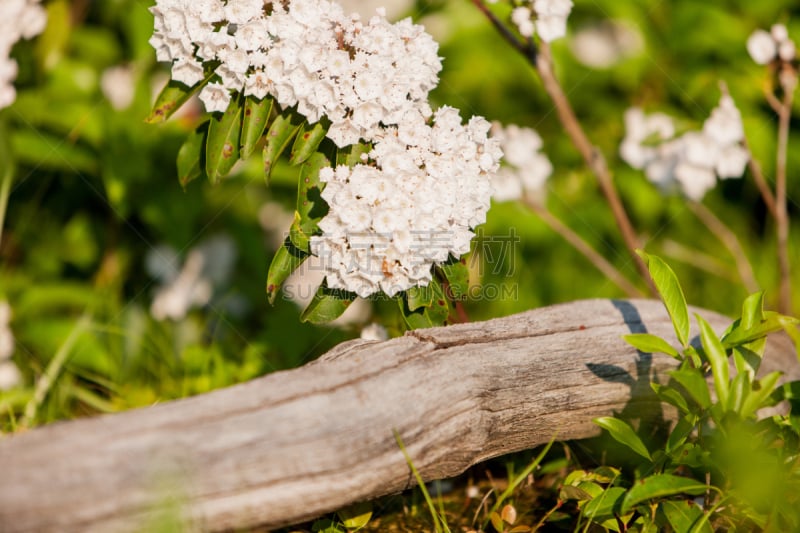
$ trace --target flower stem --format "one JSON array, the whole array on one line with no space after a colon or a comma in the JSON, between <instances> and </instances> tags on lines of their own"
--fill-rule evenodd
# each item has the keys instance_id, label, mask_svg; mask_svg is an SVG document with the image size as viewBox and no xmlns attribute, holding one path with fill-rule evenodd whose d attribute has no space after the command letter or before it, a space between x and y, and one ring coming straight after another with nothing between
<instances>
[{"instance_id":1,"label":"flower stem","mask_svg":"<svg viewBox=\"0 0 800 533\"><path fill-rule=\"evenodd\" d=\"M754 293L760 290L759 284L756 280L751 264L739 240L734 232L708 208L700 202L690 201L688 204L695 215L728 250L734 258L736 266L740 279L749 293Z\"/></svg>"},{"instance_id":2,"label":"flower stem","mask_svg":"<svg viewBox=\"0 0 800 533\"><path fill-rule=\"evenodd\" d=\"M789 243L790 223L787 204L787 166L788 146L794 94L798 81L797 73L793 71L785 71L781 76L784 95L779 114L778 144L776 174L776 217L778 257L780 273L779 306L779 311L784 314L792 314L791 271L789 252Z\"/></svg>"},{"instance_id":3,"label":"flower stem","mask_svg":"<svg viewBox=\"0 0 800 533\"><path fill-rule=\"evenodd\" d=\"M544 205L528 197L525 201L525 205L529 208L556 233L563 237L572 247L580 253L594 266L621 289L630 297L634 298L643 296L642 291L636 287L616 268L581 237L550 212Z\"/></svg>"},{"instance_id":4,"label":"flower stem","mask_svg":"<svg viewBox=\"0 0 800 533\"><path fill-rule=\"evenodd\" d=\"M606 199L629 252L643 279L647 282L652 296L657 296L657 291L651 279L646 265L636 252L641 246L630 220L615 187L611 173L602 154L590 141L583 130L568 99L554 73L550 51L547 43L542 42L539 49L532 41L524 41L515 36L488 8L482 0L472 0L473 4L482 12L507 42L525 57L538 74L546 91L555 105L559 119L571 140L598 181L601 191Z\"/></svg>"}]
</instances>

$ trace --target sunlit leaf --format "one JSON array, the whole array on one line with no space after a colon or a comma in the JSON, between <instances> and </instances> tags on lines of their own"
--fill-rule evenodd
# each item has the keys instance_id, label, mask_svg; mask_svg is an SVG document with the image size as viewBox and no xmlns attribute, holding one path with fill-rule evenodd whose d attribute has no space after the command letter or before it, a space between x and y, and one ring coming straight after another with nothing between
<instances>
[{"instance_id":1,"label":"sunlit leaf","mask_svg":"<svg viewBox=\"0 0 800 533\"><path fill-rule=\"evenodd\" d=\"M669 474L656 474L638 481L630 488L621 505L621 511L623 514L632 509L635 505L652 499L681 494L696 495L704 494L708 489L707 485L691 478L677 476Z\"/></svg>"},{"instance_id":2,"label":"sunlit leaf","mask_svg":"<svg viewBox=\"0 0 800 533\"><path fill-rule=\"evenodd\" d=\"M303 163L309 159L317 150L322 140L324 139L328 129L322 121L312 125L305 123L297 135L290 154L290 164L295 165Z\"/></svg>"},{"instance_id":3,"label":"sunlit leaf","mask_svg":"<svg viewBox=\"0 0 800 533\"><path fill-rule=\"evenodd\" d=\"M620 505L627 491L621 487L610 487L601 494L594 498L583 507L581 513L588 518L603 517L613 515Z\"/></svg>"},{"instance_id":4,"label":"sunlit leaf","mask_svg":"<svg viewBox=\"0 0 800 533\"><path fill-rule=\"evenodd\" d=\"M649 460L652 460L650 453L640 438L629 424L619 419L611 417L601 417L593 420L594 423L609 432L612 438L631 449L636 453Z\"/></svg>"},{"instance_id":5,"label":"sunlit leaf","mask_svg":"<svg viewBox=\"0 0 800 533\"><path fill-rule=\"evenodd\" d=\"M664 514L671 527L677 532L689 532L695 524L700 521L703 516L702 510L691 500L680 500L678 501L668 500L660 503L659 508ZM700 530L704 533L711 533L712 529L708 523L704 523Z\"/></svg>"},{"instance_id":6,"label":"sunlit leaf","mask_svg":"<svg viewBox=\"0 0 800 533\"><path fill-rule=\"evenodd\" d=\"M680 359L680 354L671 345L661 338L651 334L639 333L641 334L632 334L626 335L622 338L638 350L645 353L663 353L671 356Z\"/></svg>"},{"instance_id":7,"label":"sunlit leaf","mask_svg":"<svg viewBox=\"0 0 800 533\"><path fill-rule=\"evenodd\" d=\"M188 136L186 140L179 150L177 158L177 166L179 181L184 188L192 181L204 175L205 147L209 124L207 120Z\"/></svg>"},{"instance_id":8,"label":"sunlit leaf","mask_svg":"<svg viewBox=\"0 0 800 533\"><path fill-rule=\"evenodd\" d=\"M696 319L700 327L701 337L701 341L706 355L711 366L717 398L722 406L727 406L729 397L729 364L725 349L716 334L708 323L700 316L696 314Z\"/></svg>"},{"instance_id":9,"label":"sunlit leaf","mask_svg":"<svg viewBox=\"0 0 800 533\"><path fill-rule=\"evenodd\" d=\"M276 298L282 284L310 255L295 247L287 237L283 245L276 252L270 265L267 279L266 290L270 303L274 304Z\"/></svg>"},{"instance_id":10,"label":"sunlit leaf","mask_svg":"<svg viewBox=\"0 0 800 533\"><path fill-rule=\"evenodd\" d=\"M205 79L193 86L189 87L182 83L174 80L170 80L161 91L158 96L149 115L145 118L145 122L149 124L157 124L165 121L186 103L191 97L202 89L209 81L214 73L209 73Z\"/></svg>"},{"instance_id":11,"label":"sunlit leaf","mask_svg":"<svg viewBox=\"0 0 800 533\"><path fill-rule=\"evenodd\" d=\"M325 324L330 322L342 315L356 298L355 294L344 290L328 288L324 281L317 291L311 302L304 311L301 316L301 321L316 324Z\"/></svg>"},{"instance_id":12,"label":"sunlit leaf","mask_svg":"<svg viewBox=\"0 0 800 533\"><path fill-rule=\"evenodd\" d=\"M688 309L683 291L674 272L663 260L658 257L639 251L639 254L647 264L651 276L662 298L664 304L670 316L678 339L682 346L688 346L690 327Z\"/></svg>"},{"instance_id":13,"label":"sunlit leaf","mask_svg":"<svg viewBox=\"0 0 800 533\"><path fill-rule=\"evenodd\" d=\"M291 112L284 112L276 117L271 124L266 135L266 142L263 151L263 159L265 179L269 181L274 164L280 156L286 149L299 130L303 121L299 116Z\"/></svg>"},{"instance_id":14,"label":"sunlit leaf","mask_svg":"<svg viewBox=\"0 0 800 533\"><path fill-rule=\"evenodd\" d=\"M698 369L690 368L683 368L668 372L668 374L686 390L692 398L696 402L703 408L709 408L711 405L711 401L707 383L702 374Z\"/></svg>"}]
</instances>

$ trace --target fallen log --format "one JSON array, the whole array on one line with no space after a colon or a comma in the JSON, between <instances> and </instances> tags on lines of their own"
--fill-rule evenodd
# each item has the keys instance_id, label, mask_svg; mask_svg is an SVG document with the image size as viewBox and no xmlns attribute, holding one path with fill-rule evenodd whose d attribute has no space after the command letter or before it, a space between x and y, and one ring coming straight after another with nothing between
<instances>
[{"instance_id":1,"label":"fallen log","mask_svg":"<svg viewBox=\"0 0 800 533\"><path fill-rule=\"evenodd\" d=\"M180 509L189 530L218 531L258 526L271 527L300 522L358 501L405 490L414 483L392 433L398 430L418 470L426 480L450 477L485 459L533 447L550 440L587 438L600 433L590 420L624 410L628 415L659 411L648 383L653 379L665 380L665 372L676 365L670 357L638 353L620 338L626 333L646 331L670 339L675 335L661 302L590 300L554 306L491 321L416 331L386 342L351 341L340 345L318 360L299 369L272 374L247 383L195 397L113 415L55 424L0 440L0 532L145 531L166 505ZM769 347L763 370L782 369L790 379L800 379L800 371L792 344L778 337ZM719 332L731 321L711 312L701 312Z\"/></svg>"}]
</instances>

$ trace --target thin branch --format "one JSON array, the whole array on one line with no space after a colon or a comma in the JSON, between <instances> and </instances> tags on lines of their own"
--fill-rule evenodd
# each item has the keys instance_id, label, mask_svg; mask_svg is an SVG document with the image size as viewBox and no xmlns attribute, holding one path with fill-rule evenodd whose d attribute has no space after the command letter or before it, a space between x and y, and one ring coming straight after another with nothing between
<instances>
[{"instance_id":1,"label":"thin branch","mask_svg":"<svg viewBox=\"0 0 800 533\"><path fill-rule=\"evenodd\" d=\"M472 2L492 24L501 36L514 48L526 58L533 59L536 54L535 47L529 46L526 42L519 38L512 32L508 28L485 4L482 0L472 0ZM529 56L532 52L533 56Z\"/></svg>"},{"instance_id":2,"label":"thin branch","mask_svg":"<svg viewBox=\"0 0 800 533\"><path fill-rule=\"evenodd\" d=\"M651 292L655 296L657 292L650 277L648 269L643 260L636 252L641 246L637 235L627 214L614 184L612 175L602 154L590 141L583 130L566 95L556 77L553 70L549 46L543 42L537 55L535 66L543 83L545 89L555 104L560 120L575 146L581 154L587 165L595 175L602 191L611 209L616 222L628 249L641 275L647 282Z\"/></svg>"},{"instance_id":3,"label":"thin branch","mask_svg":"<svg viewBox=\"0 0 800 533\"><path fill-rule=\"evenodd\" d=\"M789 255L789 240L790 224L787 205L787 166L788 146L794 94L798 82L797 73L789 68L781 74L781 82L784 94L779 116L778 144L776 174L777 239L780 274L779 309L781 313L791 314L792 310L791 277L791 269Z\"/></svg>"},{"instance_id":4,"label":"thin branch","mask_svg":"<svg viewBox=\"0 0 800 533\"><path fill-rule=\"evenodd\" d=\"M689 206L697 217L728 250L733 256L740 279L749 293L754 293L761 290L753 272L752 266L736 234L721 220L709 209L703 204L699 202L690 201Z\"/></svg>"},{"instance_id":5,"label":"thin branch","mask_svg":"<svg viewBox=\"0 0 800 533\"><path fill-rule=\"evenodd\" d=\"M538 215L552 230L561 236L576 250L580 253L596 268L621 289L630 297L639 297L643 295L642 291L636 287L616 268L581 237L550 212L545 206L530 197L525 197L525 205Z\"/></svg>"}]
</instances>

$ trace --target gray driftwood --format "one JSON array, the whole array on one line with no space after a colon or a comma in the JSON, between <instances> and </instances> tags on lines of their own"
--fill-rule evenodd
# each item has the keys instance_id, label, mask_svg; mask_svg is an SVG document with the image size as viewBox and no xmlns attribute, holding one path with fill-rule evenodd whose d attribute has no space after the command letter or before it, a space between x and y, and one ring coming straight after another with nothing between
<instances>
[{"instance_id":1,"label":"gray driftwood","mask_svg":"<svg viewBox=\"0 0 800 533\"><path fill-rule=\"evenodd\" d=\"M314 363L209 394L110 416L57 424L0 440L0 532L146 531L169 501L181 509L190 529L218 531L259 525L269 527L299 522L357 501L400 491L412 485L410 472L392 434L397 429L422 476L429 480L453 476L479 461L539 445L556 436L560 439L586 438L600 433L590 420L624 410L630 416L657 409L648 384L676 364L669 357L637 353L619 338L625 333L646 331L673 339L672 328L660 302L591 300L550 307L491 321L420 331L386 342L355 341L342 344ZM800 377L791 344L779 340L772 345L764 366L786 370L792 378ZM730 321L712 313L703 313L719 331Z\"/></svg>"}]
</instances>

